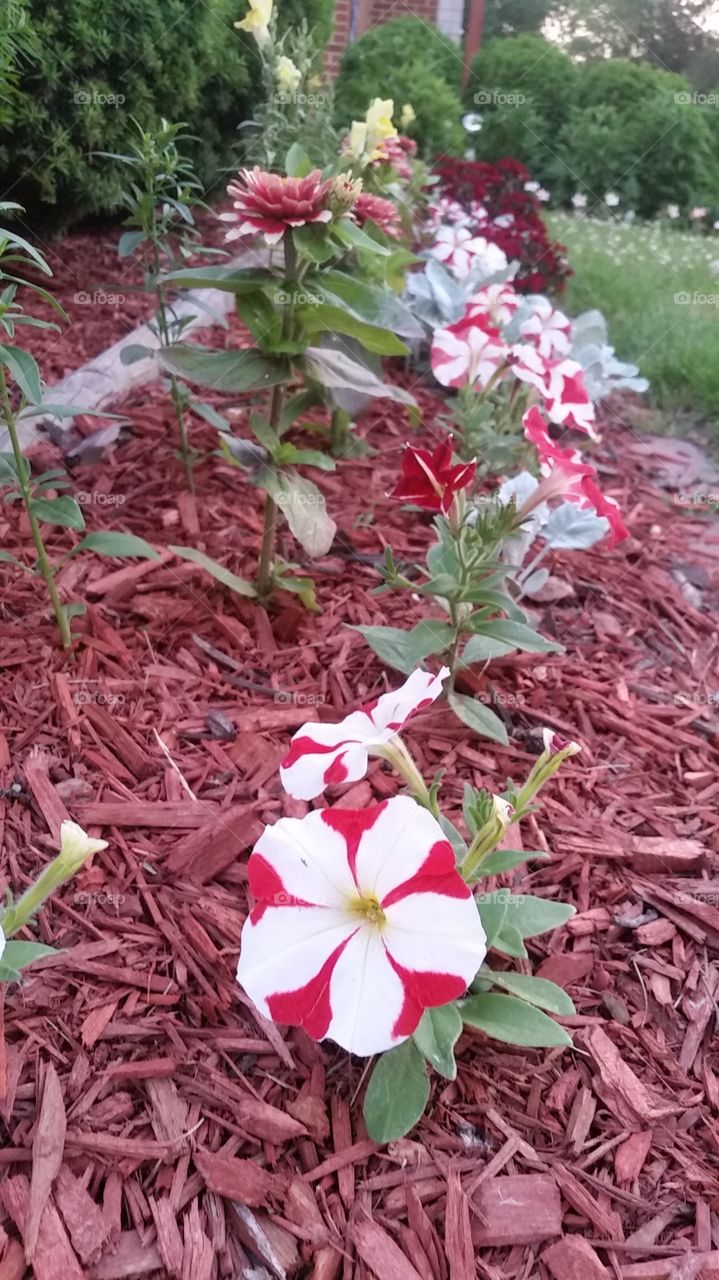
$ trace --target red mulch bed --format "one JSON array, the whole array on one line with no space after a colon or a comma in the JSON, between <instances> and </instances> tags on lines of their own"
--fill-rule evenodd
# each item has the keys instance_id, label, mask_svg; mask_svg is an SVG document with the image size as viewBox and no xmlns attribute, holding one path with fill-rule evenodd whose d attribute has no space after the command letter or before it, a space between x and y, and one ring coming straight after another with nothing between
<instances>
[{"instance_id":1,"label":"red mulch bed","mask_svg":"<svg viewBox=\"0 0 719 1280\"><path fill-rule=\"evenodd\" d=\"M508 749L479 739L439 708L418 717L408 738L427 775L444 768L444 805L456 818L465 779L497 789L529 768L544 723L582 739L586 748L547 789L540 817L522 825L524 847L548 849L552 860L500 880L577 905L569 926L529 944L535 971L566 986L575 1001L574 1051L511 1050L470 1031L460 1041L458 1081L434 1080L429 1114L406 1139L381 1149L366 1138L360 1110L368 1064L257 1017L233 979L246 900L246 858L264 822L307 811L280 791L277 769L292 731L307 719L336 718L398 681L346 624L373 621L407 623L422 607L400 595L372 596L385 540L410 561L427 545L429 527L385 500L408 429L399 410L382 404L361 422L377 456L346 464L320 481L341 528L331 555L314 566L322 612L312 617L287 597L268 615L167 552L161 563L112 564L90 555L70 561L59 577L66 598L90 601L74 658L59 653L39 589L2 568L0 770L3 877L17 894L52 855L60 822L67 814L110 841L108 850L41 913L36 935L64 952L32 968L21 987L5 989L0 1038L0 1279L26 1275L23 1246L39 1227L33 1265L37 1280L292 1276L440 1280L666 1280L718 1276L719 1058L714 1038L719 908L712 875L717 859L717 719L711 697L716 668L717 535L712 525L681 515L641 471L630 430L612 426L602 456L605 488L620 500L635 538L617 549L554 558L554 573L574 580L576 595L540 610L540 626L568 644L565 656L494 661L477 683L511 727ZM166 404L156 388L128 402L131 435L100 464L75 469L90 527L120 527L156 542L197 545L245 575L254 570L261 522L259 495L219 458L200 465L196 501L184 493ZM330 796L335 804L360 806L394 792L394 778L375 761L366 780ZM0 514L0 541L9 550L28 547L14 506ZM678 564L696 585L690 604L671 573ZM197 423L195 438L211 451L214 433ZM439 402L419 391L428 424ZM42 466L59 455L45 443L36 450Z\"/></svg>"},{"instance_id":2,"label":"red mulch bed","mask_svg":"<svg viewBox=\"0 0 719 1280\"><path fill-rule=\"evenodd\" d=\"M97 355L151 317L154 312L154 300L142 290L143 271L136 255L129 259L119 259L117 248L123 227L119 224L86 228L69 233L60 240L39 241L38 245L53 273L52 278L36 273L26 273L51 292L64 309L70 323L60 322L60 331L23 328L23 346L38 360L45 381L55 383ZM198 217L203 245L222 246L224 230L214 211L208 210ZM23 303L29 313L44 320L59 324L58 315L50 305L26 292ZM205 265L208 259L191 259L191 265Z\"/></svg>"}]
</instances>

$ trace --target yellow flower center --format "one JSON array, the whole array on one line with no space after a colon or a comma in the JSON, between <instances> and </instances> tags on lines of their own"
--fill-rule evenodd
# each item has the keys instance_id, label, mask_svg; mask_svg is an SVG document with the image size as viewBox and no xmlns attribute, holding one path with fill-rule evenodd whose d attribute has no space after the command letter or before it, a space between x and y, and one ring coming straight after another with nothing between
<instances>
[{"instance_id":1,"label":"yellow flower center","mask_svg":"<svg viewBox=\"0 0 719 1280\"><path fill-rule=\"evenodd\" d=\"M360 917L363 922L379 929L386 923L386 916L377 898L372 895L363 896L359 895L349 900L349 909L352 914Z\"/></svg>"}]
</instances>

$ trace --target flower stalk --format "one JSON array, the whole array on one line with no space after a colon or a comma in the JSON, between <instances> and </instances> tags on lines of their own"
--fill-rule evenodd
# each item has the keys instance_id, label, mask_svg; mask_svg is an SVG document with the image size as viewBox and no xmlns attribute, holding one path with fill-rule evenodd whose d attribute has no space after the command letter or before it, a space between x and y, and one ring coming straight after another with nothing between
<instances>
[{"instance_id":1,"label":"flower stalk","mask_svg":"<svg viewBox=\"0 0 719 1280\"><path fill-rule=\"evenodd\" d=\"M47 554L39 523L33 511L31 501L31 491L26 472L26 465L19 441L16 418L11 403L4 369L0 364L0 400L2 404L4 420L10 437L21 496L28 520L37 555L38 570L45 583L64 648L69 649L72 644L72 636L66 612L60 600L55 579L55 572Z\"/></svg>"}]
</instances>

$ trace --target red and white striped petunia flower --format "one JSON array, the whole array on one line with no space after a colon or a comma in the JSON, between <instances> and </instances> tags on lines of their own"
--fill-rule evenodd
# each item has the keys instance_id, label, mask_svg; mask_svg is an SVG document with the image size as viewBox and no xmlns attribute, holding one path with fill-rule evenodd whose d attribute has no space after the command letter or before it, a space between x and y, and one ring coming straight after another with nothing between
<instances>
[{"instance_id":1,"label":"red and white striped petunia flower","mask_svg":"<svg viewBox=\"0 0 719 1280\"><path fill-rule=\"evenodd\" d=\"M520 325L520 333L523 340L534 346L545 359L562 358L568 355L571 349L571 321L566 315L552 305L546 297L538 296L533 301L531 314Z\"/></svg>"},{"instance_id":2,"label":"red and white striped petunia flower","mask_svg":"<svg viewBox=\"0 0 719 1280\"><path fill-rule=\"evenodd\" d=\"M539 352L535 346L527 343L514 345L511 350L511 365L512 371L517 378L535 388L543 397L546 393L547 383L549 373L549 363Z\"/></svg>"},{"instance_id":3,"label":"red and white striped petunia flower","mask_svg":"<svg viewBox=\"0 0 719 1280\"><path fill-rule=\"evenodd\" d=\"M596 415L594 406L586 389L583 368L578 362L567 359L559 361L548 361L547 366L547 378L543 395L546 410L552 423L583 432L596 440L600 439L595 428Z\"/></svg>"},{"instance_id":4,"label":"red and white striped petunia flower","mask_svg":"<svg viewBox=\"0 0 719 1280\"><path fill-rule=\"evenodd\" d=\"M448 267L458 279L462 279L475 269L482 269L487 276L507 268L508 260L503 250L483 237L473 235L472 231L466 227L458 225L442 225L437 229L435 242L429 249L430 254Z\"/></svg>"},{"instance_id":5,"label":"red and white striped petunia flower","mask_svg":"<svg viewBox=\"0 0 719 1280\"><path fill-rule=\"evenodd\" d=\"M390 1049L414 1033L425 1009L443 1005L461 996L475 976L486 954L486 939L472 893L456 868L454 853L435 817L410 798L400 796L363 810L322 809L311 812L301 819L283 818L264 831L248 863L249 886L256 903L243 928L237 979L262 1014L277 1022L303 1027L315 1039L329 1038L353 1054L367 1056Z\"/></svg>"},{"instance_id":6,"label":"red and white striped petunia flower","mask_svg":"<svg viewBox=\"0 0 719 1280\"><path fill-rule=\"evenodd\" d=\"M307 723L299 729L292 739L289 752L280 766L280 776L283 787L295 799L310 800L322 793L326 786L357 781L365 775L368 767L368 756L391 741L415 713L431 705L441 695L443 683L450 671L444 666L436 676L421 670L414 671L399 689L384 694L338 723Z\"/></svg>"},{"instance_id":7,"label":"red and white striped petunia flower","mask_svg":"<svg viewBox=\"0 0 719 1280\"><path fill-rule=\"evenodd\" d=\"M458 387L477 384L483 388L506 362L510 351L503 342L497 329L481 318L465 315L460 321L434 332L431 349L431 364L435 377L443 386Z\"/></svg>"},{"instance_id":8,"label":"red and white striped petunia flower","mask_svg":"<svg viewBox=\"0 0 719 1280\"><path fill-rule=\"evenodd\" d=\"M496 283L485 286L473 294L468 303L465 315L470 318L483 318L489 324L500 328L509 323L512 317L521 304L521 299L512 285L505 283Z\"/></svg>"},{"instance_id":9,"label":"red and white striped petunia flower","mask_svg":"<svg viewBox=\"0 0 719 1280\"><path fill-rule=\"evenodd\" d=\"M607 520L609 527L609 547L631 535L624 523L617 502L604 494L596 483L597 475L595 468L586 462L578 451L563 449L551 439L548 425L537 406L532 406L523 416L524 435L537 448L543 480L519 513L528 516L541 503L560 497L575 503L582 509L593 509L596 515Z\"/></svg>"}]
</instances>

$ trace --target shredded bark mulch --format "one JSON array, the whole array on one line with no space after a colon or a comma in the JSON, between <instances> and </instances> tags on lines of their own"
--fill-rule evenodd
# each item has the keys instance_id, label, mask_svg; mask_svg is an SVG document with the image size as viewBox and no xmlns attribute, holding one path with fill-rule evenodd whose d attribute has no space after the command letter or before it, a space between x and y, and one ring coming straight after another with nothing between
<instances>
[{"instance_id":1,"label":"shredded bark mulch","mask_svg":"<svg viewBox=\"0 0 719 1280\"><path fill-rule=\"evenodd\" d=\"M380 405L362 419L361 434L376 451L320 479L340 531L330 555L312 566L322 612L312 616L288 595L268 614L164 549L173 543L198 547L240 574L253 575L261 527L261 497L214 450L212 429L194 422L194 441L206 450L194 499L185 492L164 394L157 387L126 403L129 428L103 459L74 469L89 528L124 528L163 548L161 562L109 562L88 554L71 559L59 574L63 598L89 601L73 658L59 652L42 594L33 581L2 567L0 768L3 880L18 894L55 851L59 824L68 815L109 841L109 848L42 912L34 935L63 951L29 969L21 987L4 988L0 1019L0 1278L41 1280L247 1277L376 1278L380 1280L708 1280L719 1275L719 1058L715 1036L719 943L716 608L719 532L702 510L686 512L648 477L665 447L649 450L615 420L599 453L604 488L620 501L634 538L620 547L553 557L551 601L536 606L538 626L567 645L565 656L517 656L491 663L470 686L508 723L508 749L476 737L440 707L418 716L407 738L427 777L442 767L444 807L459 822L463 781L498 789L530 768L544 724L581 740L585 748L546 789L541 812L512 833L512 845L548 851L550 860L495 882L573 902L578 911L566 927L529 943L533 971L566 987L575 1002L574 1050L531 1051L508 1048L470 1031L461 1038L457 1082L435 1078L428 1114L408 1138L381 1149L365 1136L361 1105L368 1063L258 1018L234 980L246 904L246 859L264 823L307 810L280 789L277 767L292 732L306 720L335 719L398 682L350 626L375 622L408 625L422 616L423 602L393 593L373 595L385 543L411 564L429 543L429 523L386 500L409 428L399 409ZM375 761L366 779L328 798L344 807L392 795L397 782ZM28 538L16 505L0 512L2 547L27 551ZM57 447L43 441L34 452L38 468L58 461ZM425 422L431 430L440 401L420 387ZM51 532L50 547L66 550L74 534ZM282 551L297 562L297 548L283 533Z\"/></svg>"}]
</instances>

